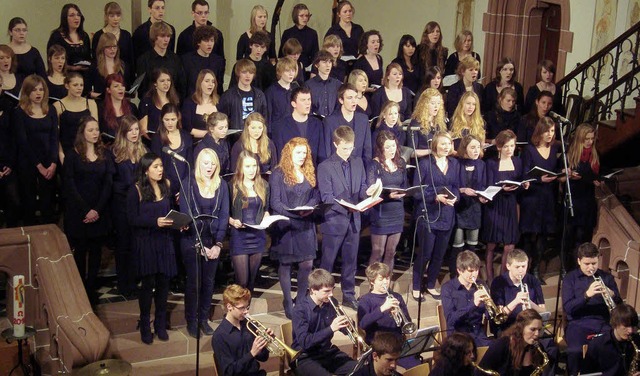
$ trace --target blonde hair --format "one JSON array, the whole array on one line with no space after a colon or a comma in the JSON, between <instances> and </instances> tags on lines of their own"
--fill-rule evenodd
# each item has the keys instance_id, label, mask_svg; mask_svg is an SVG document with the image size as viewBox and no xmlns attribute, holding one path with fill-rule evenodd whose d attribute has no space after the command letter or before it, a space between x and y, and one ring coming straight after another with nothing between
<instances>
[{"instance_id":1,"label":"blonde hair","mask_svg":"<svg viewBox=\"0 0 640 376\"><path fill-rule=\"evenodd\" d=\"M127 134L134 124L139 124L138 120L134 115L128 114L130 115L124 115L118 122L118 127L116 131L116 137L112 148L112 152L115 157L115 162L119 163L129 159L136 163L138 162L147 151L147 149L141 141L140 136L136 143L131 143L127 138Z\"/></svg>"},{"instance_id":2,"label":"blonde hair","mask_svg":"<svg viewBox=\"0 0 640 376\"><path fill-rule=\"evenodd\" d=\"M580 163L580 159L584 148L584 143L587 135L590 133L594 133L594 139L591 152L590 164L593 170L597 165L599 169L599 158L596 146L596 129L591 124L583 123L578 126L575 131L567 153L569 168L576 169Z\"/></svg>"},{"instance_id":3,"label":"blonde hair","mask_svg":"<svg viewBox=\"0 0 640 376\"><path fill-rule=\"evenodd\" d=\"M236 171L232 179L233 195L233 202L237 199L239 193L242 193L242 207L245 208L248 206L248 193L246 188L243 183L244 179L244 174L242 169L245 159L254 159L258 164L258 159L257 155L249 150L244 150L239 154L236 166ZM254 182L254 190L259 198L262 200L263 205L267 205L266 199L267 183L260 175L259 167L253 180Z\"/></svg>"},{"instance_id":4,"label":"blonde hair","mask_svg":"<svg viewBox=\"0 0 640 376\"><path fill-rule=\"evenodd\" d=\"M369 86L369 82L367 74L362 70L358 69L353 69L350 73L346 82L355 86L357 81L359 77L364 77L366 81L367 85L367 87ZM354 91L358 92L357 89Z\"/></svg>"},{"instance_id":5,"label":"blonde hair","mask_svg":"<svg viewBox=\"0 0 640 376\"><path fill-rule=\"evenodd\" d=\"M312 160L311 149L306 139L301 137L294 137L284 146L281 154L281 158L278 166L279 166L284 174L284 182L290 186L297 184L297 178L292 158L293 149L299 146L305 146L307 153L307 155L303 164L301 167L301 172L312 187L316 187L316 182L315 169Z\"/></svg>"},{"instance_id":6,"label":"blonde hair","mask_svg":"<svg viewBox=\"0 0 640 376\"><path fill-rule=\"evenodd\" d=\"M336 46L340 47L340 52L338 56L338 58L340 58L344 52L343 44L341 39L338 35L330 34L332 35L328 35L324 38L323 43L321 50L327 50L327 48Z\"/></svg>"},{"instance_id":7,"label":"blonde hair","mask_svg":"<svg viewBox=\"0 0 640 376\"><path fill-rule=\"evenodd\" d=\"M394 126L394 127L400 124L400 122L404 119L401 119L400 109L400 105L399 103L394 101L388 100L384 105L381 110L376 124L376 128L379 128L381 125L385 120L385 118L391 109L395 107L398 111L398 121ZM389 125L388 123L387 126Z\"/></svg>"},{"instance_id":8,"label":"blonde hair","mask_svg":"<svg viewBox=\"0 0 640 376\"><path fill-rule=\"evenodd\" d=\"M417 120L420 124L422 133L427 134L431 131L438 131L446 129L444 111L444 102L441 94L437 89L431 88L427 88L421 95L419 98L411 118ZM433 122L428 113L428 106L431 99L436 97L439 97L441 101L439 109L437 114L433 120Z\"/></svg>"},{"instance_id":9,"label":"blonde hair","mask_svg":"<svg viewBox=\"0 0 640 376\"><path fill-rule=\"evenodd\" d=\"M482 118L480 108L480 100L476 93L472 91L468 91L464 93L459 101L452 118L452 125L451 134L453 138L461 138L463 129L469 129L470 134L481 140L485 140L485 124ZM464 112L464 102L471 96L476 102L476 108L471 116L467 116Z\"/></svg>"},{"instance_id":10,"label":"blonde hair","mask_svg":"<svg viewBox=\"0 0 640 376\"><path fill-rule=\"evenodd\" d=\"M216 153L213 149L205 148L201 150L196 159L194 171L195 180L197 184L200 191L207 195L214 195L216 190L218 189L221 183L220 172L220 164L219 159ZM215 169L212 176L209 180L211 180L213 184L208 187L205 183L206 178L201 168L201 159L207 156L211 158L212 162L215 163Z\"/></svg>"},{"instance_id":11,"label":"blonde hair","mask_svg":"<svg viewBox=\"0 0 640 376\"><path fill-rule=\"evenodd\" d=\"M438 153L437 146L438 142L440 138L445 138L449 139L450 142L452 142L452 138L450 134L448 132L444 131L439 131L434 134L434 135L430 145L431 150L434 155Z\"/></svg>"},{"instance_id":12,"label":"blonde hair","mask_svg":"<svg viewBox=\"0 0 640 376\"><path fill-rule=\"evenodd\" d=\"M471 42L470 51L473 51L473 36L471 31L467 30L462 30L456 37L456 38L454 42L454 46L457 52L458 52L462 51L463 45L467 37L467 36L471 36Z\"/></svg>"},{"instance_id":13,"label":"blonde hair","mask_svg":"<svg viewBox=\"0 0 640 376\"><path fill-rule=\"evenodd\" d=\"M114 60L114 73L119 73L124 75L124 67L120 58L120 50L117 39L114 34L109 32L105 32L100 38L97 45L96 52L97 69L100 76L104 78L109 74L106 67L106 60L104 54L104 50L109 46L114 45L118 48Z\"/></svg>"},{"instance_id":14,"label":"blonde hair","mask_svg":"<svg viewBox=\"0 0 640 376\"><path fill-rule=\"evenodd\" d=\"M258 28L257 24L255 23L255 19L257 15L260 11L264 12L267 16L268 18L268 13L265 7L261 5L256 5L252 8L250 16L250 32L252 35L257 31L262 31L267 32L266 27L259 29Z\"/></svg>"},{"instance_id":15,"label":"blonde hair","mask_svg":"<svg viewBox=\"0 0 640 376\"><path fill-rule=\"evenodd\" d=\"M267 128L265 119L259 112L253 112L246 117L244 124L244 129L240 137L240 141L243 147L243 149L251 151L251 147L249 131L250 124L254 121L262 123L263 127L262 135L257 139L257 154L263 164L271 160L271 155L269 145L269 139L267 133Z\"/></svg>"}]
</instances>

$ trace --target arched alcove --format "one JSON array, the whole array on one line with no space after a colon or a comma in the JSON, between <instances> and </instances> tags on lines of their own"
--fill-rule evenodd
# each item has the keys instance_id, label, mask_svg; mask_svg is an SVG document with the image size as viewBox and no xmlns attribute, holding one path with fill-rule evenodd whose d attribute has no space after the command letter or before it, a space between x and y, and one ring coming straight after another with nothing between
<instances>
[{"instance_id":1,"label":"arched alcove","mask_svg":"<svg viewBox=\"0 0 640 376\"><path fill-rule=\"evenodd\" d=\"M609 272L611 271L610 263L611 257L611 248L609 240L606 238L601 238L597 245L600 251L601 255L600 269Z\"/></svg>"},{"instance_id":2,"label":"arched alcove","mask_svg":"<svg viewBox=\"0 0 640 376\"><path fill-rule=\"evenodd\" d=\"M624 261L618 261L615 268L614 273L615 273L621 298L627 301L627 294L629 286L629 279L630 275L629 268L628 264Z\"/></svg>"},{"instance_id":3,"label":"arched alcove","mask_svg":"<svg viewBox=\"0 0 640 376\"><path fill-rule=\"evenodd\" d=\"M489 0L488 10L483 17L483 31L485 31L485 45L483 67L483 72L487 72L485 78L490 79L499 60L507 55L516 61L518 72L518 81L522 83L525 88L535 83L535 68L538 62L537 52L540 44L540 34L543 10L551 4L560 6L560 31L556 75L556 80L562 78L565 74L567 52L571 52L573 44L573 33L569 31L570 21L570 0Z\"/></svg>"}]
</instances>

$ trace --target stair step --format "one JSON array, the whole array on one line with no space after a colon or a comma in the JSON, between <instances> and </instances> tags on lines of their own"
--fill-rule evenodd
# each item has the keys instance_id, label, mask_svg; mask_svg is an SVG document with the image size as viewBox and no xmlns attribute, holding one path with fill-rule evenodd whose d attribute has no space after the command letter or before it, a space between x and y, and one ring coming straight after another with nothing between
<instances>
[{"instance_id":1,"label":"stair step","mask_svg":"<svg viewBox=\"0 0 640 376\"><path fill-rule=\"evenodd\" d=\"M620 115L621 117L621 112L624 113L625 118L628 118L626 117L633 119L636 117L636 111L635 109L625 108L624 111L618 110L620 109L615 110L616 113L619 119Z\"/></svg>"},{"instance_id":2,"label":"stair step","mask_svg":"<svg viewBox=\"0 0 640 376\"><path fill-rule=\"evenodd\" d=\"M615 130L617 127L616 120L601 120L597 121L597 123L599 126L603 126Z\"/></svg>"}]
</instances>

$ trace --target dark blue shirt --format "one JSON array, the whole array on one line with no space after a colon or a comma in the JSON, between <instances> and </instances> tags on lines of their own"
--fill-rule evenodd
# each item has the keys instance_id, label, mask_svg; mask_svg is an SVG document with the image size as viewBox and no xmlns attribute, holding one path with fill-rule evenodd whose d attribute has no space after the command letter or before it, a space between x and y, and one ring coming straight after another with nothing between
<instances>
[{"instance_id":1,"label":"dark blue shirt","mask_svg":"<svg viewBox=\"0 0 640 376\"><path fill-rule=\"evenodd\" d=\"M212 346L216 362L217 370L218 375L225 376L266 375L265 371L261 370L258 361L266 361L269 356L269 351L265 348L254 358L250 352L253 343L256 337L246 328L246 321L242 321L240 330L232 324L224 317L212 336Z\"/></svg>"},{"instance_id":2,"label":"dark blue shirt","mask_svg":"<svg viewBox=\"0 0 640 376\"><path fill-rule=\"evenodd\" d=\"M494 279L491 285L491 296L497 306L505 306L515 299L516 296L521 290L520 284L516 285L514 284L509 276L509 272L505 272ZM530 274L526 274L523 279L523 282L527 285L529 293L529 300L539 305L544 303L544 299L540 283L537 278ZM500 327L505 329L515 322L517 314L522 311L522 305L520 304L512 311L511 311L506 322Z\"/></svg>"},{"instance_id":3,"label":"dark blue shirt","mask_svg":"<svg viewBox=\"0 0 640 376\"><path fill-rule=\"evenodd\" d=\"M324 80L318 75L310 79L305 84L311 90L312 106L312 112L324 117L329 115L334 112L338 106L338 90L342 83L334 78L330 77L326 80Z\"/></svg>"},{"instance_id":4,"label":"dark blue shirt","mask_svg":"<svg viewBox=\"0 0 640 376\"><path fill-rule=\"evenodd\" d=\"M618 341L613 334L613 330L609 330L595 337L587 343L588 347L584 363L581 370L582 374L597 372L602 372L602 376L623 376L628 374L631 361L635 354L635 351L630 341ZM640 342L637 335L633 335L633 339L637 346L640 346Z\"/></svg>"},{"instance_id":5,"label":"dark blue shirt","mask_svg":"<svg viewBox=\"0 0 640 376\"><path fill-rule=\"evenodd\" d=\"M387 294L383 294L370 292L360 297L358 304L358 309L357 314L359 327L363 329L366 333L365 342L371 344L376 332L393 332L398 334L402 334L401 328L396 323L391 314L391 310L383 312L380 309L387 299ZM400 294L393 292L392 295L399 301L400 307L406 318L410 321L410 317L405 303Z\"/></svg>"},{"instance_id":6,"label":"dark blue shirt","mask_svg":"<svg viewBox=\"0 0 640 376\"><path fill-rule=\"evenodd\" d=\"M601 294L597 294L589 299L585 299L585 293L594 281L594 277L585 275L579 267L567 274L563 280L562 287L562 293L563 311L566 313L568 321L579 320L585 319L589 320L608 322L610 317L608 309L604 302ZM619 297L620 295L614 279L612 275L601 270L597 270L595 275L601 277L605 285L614 292L615 297Z\"/></svg>"},{"instance_id":7,"label":"dark blue shirt","mask_svg":"<svg viewBox=\"0 0 640 376\"><path fill-rule=\"evenodd\" d=\"M331 340L333 336L333 331L330 326L336 316L336 312L329 302L318 306L308 294L303 300L295 305L293 311L293 340L292 347L296 350L301 350L306 353L317 354L326 351L332 347Z\"/></svg>"},{"instance_id":8,"label":"dark blue shirt","mask_svg":"<svg viewBox=\"0 0 640 376\"><path fill-rule=\"evenodd\" d=\"M485 311L485 306L482 302L478 307L474 303L474 294L477 290L474 285L468 290L461 284L458 278L455 278L446 282L441 289L441 297L448 331L455 331L468 333L476 336L481 335L483 330L482 321Z\"/></svg>"}]
</instances>

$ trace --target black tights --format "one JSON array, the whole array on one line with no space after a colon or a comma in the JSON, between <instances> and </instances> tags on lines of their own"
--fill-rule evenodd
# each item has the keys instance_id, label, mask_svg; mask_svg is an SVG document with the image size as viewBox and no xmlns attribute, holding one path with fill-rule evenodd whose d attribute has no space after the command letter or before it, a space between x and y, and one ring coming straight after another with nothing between
<instances>
[{"instance_id":1,"label":"black tights","mask_svg":"<svg viewBox=\"0 0 640 376\"><path fill-rule=\"evenodd\" d=\"M167 303L169 287L169 277L161 273L154 274L143 276L141 280L141 288L139 296L140 322L141 326L149 323L152 299L154 300L155 306L155 314L154 325L157 329L159 327L166 328Z\"/></svg>"},{"instance_id":2,"label":"black tights","mask_svg":"<svg viewBox=\"0 0 640 376\"><path fill-rule=\"evenodd\" d=\"M494 276L493 263L494 251L498 243L487 243L486 256L486 266L487 278L486 282L489 286ZM503 253L501 263L501 268L500 273L504 273L507 269L506 268L506 262L508 254L515 248L515 244L504 244Z\"/></svg>"},{"instance_id":3,"label":"black tights","mask_svg":"<svg viewBox=\"0 0 640 376\"><path fill-rule=\"evenodd\" d=\"M232 256L232 263L234 268L236 283L252 291L254 290L255 282L260 267L262 256L262 252L249 255L238 255Z\"/></svg>"},{"instance_id":4,"label":"black tights","mask_svg":"<svg viewBox=\"0 0 640 376\"><path fill-rule=\"evenodd\" d=\"M545 249L546 242L546 238L543 234L533 233L526 233L522 235L523 239L523 247L529 258L531 260L530 269L536 272Z\"/></svg>"},{"instance_id":5,"label":"black tights","mask_svg":"<svg viewBox=\"0 0 640 376\"><path fill-rule=\"evenodd\" d=\"M73 253L75 261L88 296L93 305L96 301L97 296L96 291L96 286L97 276L100 268L101 260L101 255L103 240L102 238L76 238L70 237L69 241L73 249Z\"/></svg>"},{"instance_id":6,"label":"black tights","mask_svg":"<svg viewBox=\"0 0 640 376\"><path fill-rule=\"evenodd\" d=\"M393 271L395 254L396 254L396 249L401 237L402 233L395 233L397 234L381 235L371 234L372 250L368 265L381 261L389 267L391 271Z\"/></svg>"},{"instance_id":7,"label":"black tights","mask_svg":"<svg viewBox=\"0 0 640 376\"><path fill-rule=\"evenodd\" d=\"M306 291L308 287L308 278L313 266L313 260L308 260L297 263L298 267L297 284L298 286L296 300L298 302L306 295ZM280 263L278 270L279 279L285 302L291 302L292 300L291 294L292 284L291 272L292 268L292 263Z\"/></svg>"}]
</instances>

